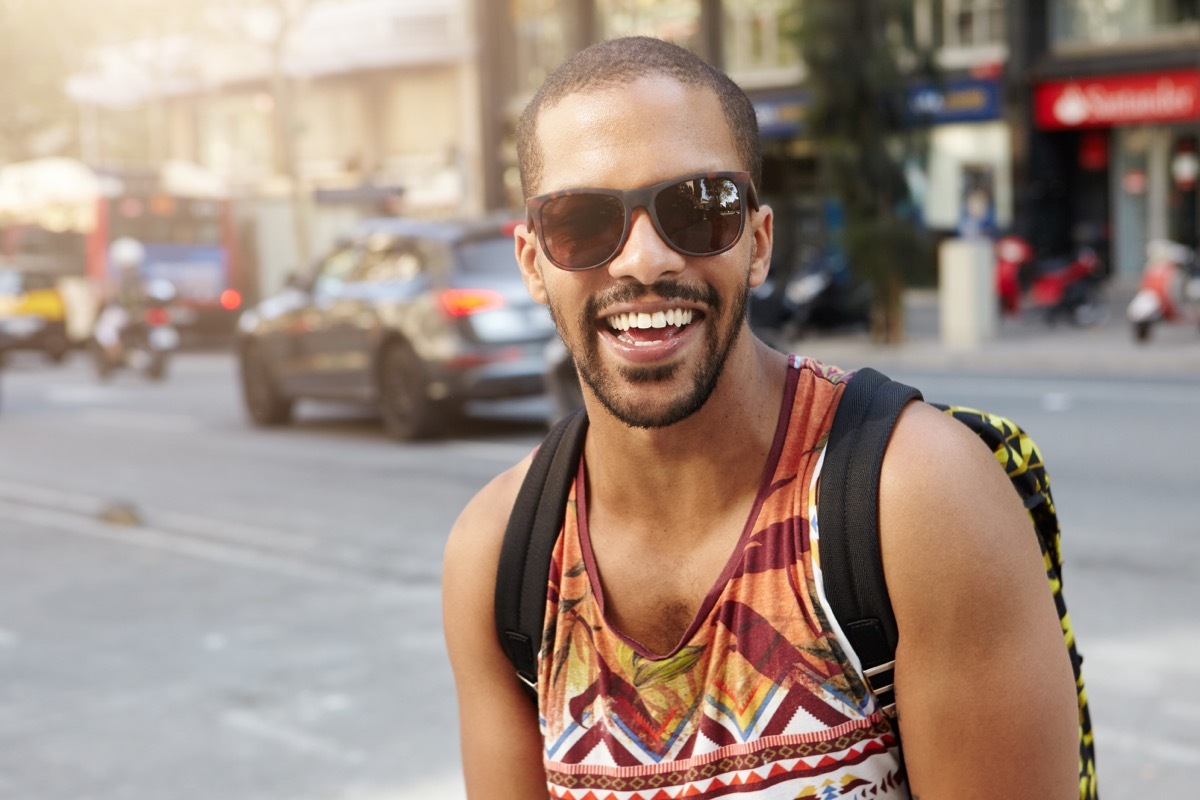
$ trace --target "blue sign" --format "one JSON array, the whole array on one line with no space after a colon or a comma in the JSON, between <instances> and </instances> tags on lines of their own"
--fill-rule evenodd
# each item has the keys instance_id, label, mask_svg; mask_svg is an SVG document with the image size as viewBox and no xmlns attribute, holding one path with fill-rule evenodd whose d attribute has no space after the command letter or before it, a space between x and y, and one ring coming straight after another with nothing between
<instances>
[{"instance_id":1,"label":"blue sign","mask_svg":"<svg viewBox=\"0 0 1200 800\"><path fill-rule=\"evenodd\" d=\"M1002 115L1002 109L999 79L967 78L951 79L941 83L921 83L910 88L907 93L907 108L914 124L941 124L990 121L1000 119Z\"/></svg>"},{"instance_id":2,"label":"blue sign","mask_svg":"<svg viewBox=\"0 0 1200 800\"><path fill-rule=\"evenodd\" d=\"M807 92L800 90L752 100L758 121L760 137L764 139L782 139L796 137L803 129L804 110L809 98Z\"/></svg>"}]
</instances>

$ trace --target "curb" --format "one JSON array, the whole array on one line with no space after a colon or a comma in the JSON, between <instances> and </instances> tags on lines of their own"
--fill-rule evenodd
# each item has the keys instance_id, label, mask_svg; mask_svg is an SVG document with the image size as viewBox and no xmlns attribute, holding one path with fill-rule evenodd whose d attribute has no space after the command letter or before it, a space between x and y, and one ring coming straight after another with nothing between
<instances>
[{"instance_id":1,"label":"curb","mask_svg":"<svg viewBox=\"0 0 1200 800\"><path fill-rule=\"evenodd\" d=\"M1036 318L1002 319L995 337L972 348L955 348L942 341L939 334L937 293L918 289L905 295L905 341L890 345L874 343L866 332L813 334L789 342L789 350L846 368L869 366L894 369L975 372L1004 372L1085 377L1200 378L1200 325L1170 322L1157 327L1149 343L1136 343L1123 315L1124 303L1112 303L1106 320L1091 327L1051 326Z\"/></svg>"}]
</instances>

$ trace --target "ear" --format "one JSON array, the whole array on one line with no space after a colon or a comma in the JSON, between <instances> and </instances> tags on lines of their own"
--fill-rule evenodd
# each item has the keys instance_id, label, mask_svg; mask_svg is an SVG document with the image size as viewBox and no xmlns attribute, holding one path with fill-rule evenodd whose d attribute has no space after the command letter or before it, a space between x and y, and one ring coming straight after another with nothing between
<instances>
[{"instance_id":1,"label":"ear","mask_svg":"<svg viewBox=\"0 0 1200 800\"><path fill-rule=\"evenodd\" d=\"M515 252L517 262L524 282L528 292L535 302L542 304L548 304L548 298L540 265L538 263L538 246L535 234L527 228L526 224L518 224L514 230Z\"/></svg>"},{"instance_id":2,"label":"ear","mask_svg":"<svg viewBox=\"0 0 1200 800\"><path fill-rule=\"evenodd\" d=\"M773 211L768 205L761 205L757 210L753 211L747 223L750 228L752 250L749 283L751 287L756 287L762 284L766 279L770 268L773 238Z\"/></svg>"}]
</instances>

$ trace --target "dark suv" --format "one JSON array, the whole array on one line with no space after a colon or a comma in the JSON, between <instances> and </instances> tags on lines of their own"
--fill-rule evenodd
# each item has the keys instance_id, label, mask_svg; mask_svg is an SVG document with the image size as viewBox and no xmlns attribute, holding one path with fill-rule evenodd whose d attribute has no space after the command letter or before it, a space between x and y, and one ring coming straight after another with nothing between
<instances>
[{"instance_id":1,"label":"dark suv","mask_svg":"<svg viewBox=\"0 0 1200 800\"><path fill-rule=\"evenodd\" d=\"M378 405L389 434L404 440L437 434L467 400L535 395L544 392L544 351L555 332L547 310L528 296L515 261L511 222L441 222L383 218L362 222L317 263L314 272L244 313L239 322L238 345L244 401L253 423L272 426L289 421L297 398L367 401Z\"/></svg>"}]
</instances>

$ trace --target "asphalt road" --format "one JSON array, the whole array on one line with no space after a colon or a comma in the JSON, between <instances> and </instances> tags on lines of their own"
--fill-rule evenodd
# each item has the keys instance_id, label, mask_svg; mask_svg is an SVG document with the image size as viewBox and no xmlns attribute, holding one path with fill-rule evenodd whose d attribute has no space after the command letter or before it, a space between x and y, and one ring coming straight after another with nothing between
<instances>
[{"instance_id":1,"label":"asphalt road","mask_svg":"<svg viewBox=\"0 0 1200 800\"><path fill-rule=\"evenodd\" d=\"M459 508L491 476L529 451L541 435L542 400L477 408L479 415L446 441L402 446L387 440L373 414L351 406L303 405L297 425L272 432L248 428L239 407L233 359L221 353L182 354L161 386L124 374L108 385L97 384L81 358L53 368L32 357L15 357L0 376L0 797L93 799L438 800L461 797L452 688L441 640L438 574L445 535ZM954 374L938 362L892 359L892 373L924 387L927 396L1002 412L1025 424L1046 453L1065 536L1067 597L1080 640L1097 733L1101 787L1106 798L1191 797L1200 760L1200 641L1200 528L1194 453L1200 438L1200 374L1058 376L978 362L970 375Z\"/></svg>"}]
</instances>

